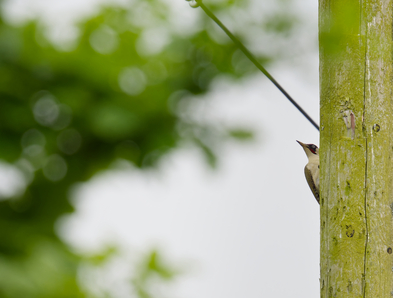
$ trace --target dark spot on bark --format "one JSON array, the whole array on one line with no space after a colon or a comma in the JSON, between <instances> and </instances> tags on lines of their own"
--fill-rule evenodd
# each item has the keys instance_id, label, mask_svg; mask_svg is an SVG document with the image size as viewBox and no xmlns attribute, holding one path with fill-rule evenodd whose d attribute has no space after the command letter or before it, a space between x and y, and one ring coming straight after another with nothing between
<instances>
[{"instance_id":1,"label":"dark spot on bark","mask_svg":"<svg viewBox=\"0 0 393 298\"><path fill-rule=\"evenodd\" d=\"M333 297L333 287L331 287L333 286L329 287L329 295L328 293L329 297Z\"/></svg>"},{"instance_id":2,"label":"dark spot on bark","mask_svg":"<svg viewBox=\"0 0 393 298\"><path fill-rule=\"evenodd\" d=\"M338 241L336 237L333 237L333 244L336 245L338 244Z\"/></svg>"},{"instance_id":3,"label":"dark spot on bark","mask_svg":"<svg viewBox=\"0 0 393 298\"><path fill-rule=\"evenodd\" d=\"M351 186L349 181L346 181L347 184L345 188L345 195L348 196L351 192Z\"/></svg>"},{"instance_id":4,"label":"dark spot on bark","mask_svg":"<svg viewBox=\"0 0 393 298\"><path fill-rule=\"evenodd\" d=\"M349 279L348 282L347 289L349 293L352 292L352 283Z\"/></svg>"},{"instance_id":5,"label":"dark spot on bark","mask_svg":"<svg viewBox=\"0 0 393 298\"><path fill-rule=\"evenodd\" d=\"M390 254L392 254L392 248L390 247L388 247L387 252Z\"/></svg>"},{"instance_id":6,"label":"dark spot on bark","mask_svg":"<svg viewBox=\"0 0 393 298\"><path fill-rule=\"evenodd\" d=\"M353 227L350 225L346 225L346 233L347 237L352 238L354 236L355 230L351 228Z\"/></svg>"}]
</instances>

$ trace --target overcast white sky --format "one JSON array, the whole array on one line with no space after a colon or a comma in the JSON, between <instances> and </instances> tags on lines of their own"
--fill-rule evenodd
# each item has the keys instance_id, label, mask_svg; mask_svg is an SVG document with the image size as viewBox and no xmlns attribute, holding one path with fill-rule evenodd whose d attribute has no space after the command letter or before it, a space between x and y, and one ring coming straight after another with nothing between
<instances>
[{"instance_id":1,"label":"overcast white sky","mask_svg":"<svg viewBox=\"0 0 393 298\"><path fill-rule=\"evenodd\" d=\"M241 82L235 83L220 79L209 96L212 100L198 108L207 120L244 124L257 130L256 141L247 144L229 143L221 153L218 170L209 169L199 152L186 146L175 151L162 161L159 171L149 173L127 168L108 171L97 176L89 182L75 188L73 201L77 209L76 213L59 224L59 229L70 244L80 250L96 250L110 242L118 243L131 255L138 255L158 247L173 264L186 264L186 272L172 286L164 291L164 296L180 298L299 297L317 297L319 293L319 207L305 181L303 170L307 160L303 150L295 140L319 144L319 133L279 92L261 73ZM313 48L303 54L277 64L270 71L298 102L319 122L319 111L317 33L317 0L298 0L299 18L306 22L299 40L315 40ZM9 0L7 6L8 15L14 20L41 14L49 21L65 23L53 30L67 31L67 22L77 16L92 13L100 0L70 1L50 0ZM172 0L180 15L189 15L195 13L184 0ZM133 297L119 285L120 276L110 280L116 297Z\"/></svg>"}]
</instances>

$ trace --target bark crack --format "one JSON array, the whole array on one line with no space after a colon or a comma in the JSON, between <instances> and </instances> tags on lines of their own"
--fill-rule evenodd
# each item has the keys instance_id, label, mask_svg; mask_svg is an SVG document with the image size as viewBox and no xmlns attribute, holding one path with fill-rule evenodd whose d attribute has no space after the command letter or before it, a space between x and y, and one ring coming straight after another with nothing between
<instances>
[{"instance_id":1,"label":"bark crack","mask_svg":"<svg viewBox=\"0 0 393 298\"><path fill-rule=\"evenodd\" d=\"M367 207L367 164L368 150L368 146L367 137L366 139L366 151L365 172L365 183L364 187L365 191L364 202L364 206L365 228L365 235L366 239L365 240L364 259L363 280L362 279L363 293L363 298L367 297L366 296L366 279L367 261L367 257L368 239L369 235L368 228Z\"/></svg>"},{"instance_id":2,"label":"bark crack","mask_svg":"<svg viewBox=\"0 0 393 298\"><path fill-rule=\"evenodd\" d=\"M365 127L366 99L366 88L368 80L367 73L369 68L367 57L368 44L367 41L367 36L368 30L367 23L366 21L365 28L365 51L364 55L365 55L364 59L365 63L364 66L363 101L363 116L362 125L363 135L365 139L365 169L364 192L364 207L365 229L365 234L366 240L365 238L364 259L364 264L362 280L363 298L366 298L366 282L367 260L367 253L369 233L368 229L367 206L367 189L368 159L368 142L367 127ZM361 12L360 19L362 19L362 5L361 8Z\"/></svg>"}]
</instances>

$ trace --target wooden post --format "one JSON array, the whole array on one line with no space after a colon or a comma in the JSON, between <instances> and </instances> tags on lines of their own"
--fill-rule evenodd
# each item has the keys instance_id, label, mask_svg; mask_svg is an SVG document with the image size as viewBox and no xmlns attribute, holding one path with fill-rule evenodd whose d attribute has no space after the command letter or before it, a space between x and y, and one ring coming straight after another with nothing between
<instances>
[{"instance_id":1,"label":"wooden post","mask_svg":"<svg viewBox=\"0 0 393 298\"><path fill-rule=\"evenodd\" d=\"M393 297L393 159L393 69L393 43L392 39L393 13L393 0L319 0L320 73L321 107L321 138L320 142L321 174L321 274L320 281L321 297L371 297L382 298Z\"/></svg>"}]
</instances>

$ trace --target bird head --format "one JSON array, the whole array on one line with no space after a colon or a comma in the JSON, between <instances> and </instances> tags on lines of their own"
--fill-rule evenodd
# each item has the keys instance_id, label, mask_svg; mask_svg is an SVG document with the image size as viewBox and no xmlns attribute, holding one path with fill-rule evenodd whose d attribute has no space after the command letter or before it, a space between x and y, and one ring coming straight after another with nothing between
<instances>
[{"instance_id":1,"label":"bird head","mask_svg":"<svg viewBox=\"0 0 393 298\"><path fill-rule=\"evenodd\" d=\"M308 158L312 157L313 156L318 156L319 154L319 149L316 145L312 144L305 144L299 141L297 141L303 148Z\"/></svg>"}]
</instances>

